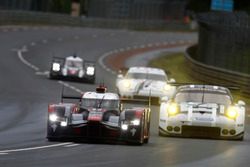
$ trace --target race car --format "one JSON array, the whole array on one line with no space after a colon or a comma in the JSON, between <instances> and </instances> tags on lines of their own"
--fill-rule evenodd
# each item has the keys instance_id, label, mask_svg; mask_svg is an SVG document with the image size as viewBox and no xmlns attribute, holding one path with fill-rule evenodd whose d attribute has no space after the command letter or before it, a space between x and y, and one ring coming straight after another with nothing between
<instances>
[{"instance_id":1,"label":"race car","mask_svg":"<svg viewBox=\"0 0 250 167\"><path fill-rule=\"evenodd\" d=\"M221 86L205 85L183 85L178 88L174 96L170 100L166 97L162 97L162 102L160 106L159 127L159 136L173 136L188 137L209 138L222 139L243 140L244 135L245 109L245 102L241 101L241 100L236 103L233 103L233 99L229 89Z\"/></svg>"},{"instance_id":2,"label":"race car","mask_svg":"<svg viewBox=\"0 0 250 167\"><path fill-rule=\"evenodd\" d=\"M175 82L174 78L169 80L164 70L158 68L144 67L130 67L126 73L124 74L121 73L117 75L116 85L118 92L121 97L132 98L137 98L135 99L151 96L152 100L152 102L156 104L159 103L161 97L166 96L171 97L174 93L176 89L176 87L169 84Z\"/></svg>"},{"instance_id":3,"label":"race car","mask_svg":"<svg viewBox=\"0 0 250 167\"><path fill-rule=\"evenodd\" d=\"M95 81L95 63L90 61L83 60L83 59L75 55L64 58L58 57L53 57L52 60L49 76L52 79L68 79L86 82L94 83Z\"/></svg>"},{"instance_id":4,"label":"race car","mask_svg":"<svg viewBox=\"0 0 250 167\"><path fill-rule=\"evenodd\" d=\"M106 88L104 86L100 86L93 92L84 92L81 97L63 96L63 99L75 99L79 101L76 103L66 103L62 102L57 104L49 104L48 108L47 135L47 139L50 141L65 139L81 140L114 141L125 142L133 144L139 144L148 143L149 138L150 120L150 106L142 107L132 107L124 109L122 102L118 95L119 94L106 92Z\"/></svg>"}]
</instances>

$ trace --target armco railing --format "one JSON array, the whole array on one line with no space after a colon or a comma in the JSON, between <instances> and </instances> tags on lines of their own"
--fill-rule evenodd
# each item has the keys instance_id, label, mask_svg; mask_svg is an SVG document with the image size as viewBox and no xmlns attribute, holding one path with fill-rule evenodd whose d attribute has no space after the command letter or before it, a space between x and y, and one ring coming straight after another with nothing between
<instances>
[{"instance_id":1,"label":"armco railing","mask_svg":"<svg viewBox=\"0 0 250 167\"><path fill-rule=\"evenodd\" d=\"M106 19L90 18L72 17L68 15L62 14L49 13L39 12L21 11L7 10L0 10L0 25L27 24L36 24L57 25L74 26L87 27L110 28L119 28L136 29L149 30L147 29L178 30L188 30L189 26L185 24L180 22L176 22L172 21L170 22L163 20L133 20L111 19Z\"/></svg>"},{"instance_id":2,"label":"armco railing","mask_svg":"<svg viewBox=\"0 0 250 167\"><path fill-rule=\"evenodd\" d=\"M185 57L188 64L190 68L190 75L199 80L203 81L207 83L214 84L226 85L239 87L241 92L248 96L250 96L250 75L245 74L228 70L227 70L204 64L195 60L195 52L196 46L191 46L193 47L188 48L185 54Z\"/></svg>"}]
</instances>

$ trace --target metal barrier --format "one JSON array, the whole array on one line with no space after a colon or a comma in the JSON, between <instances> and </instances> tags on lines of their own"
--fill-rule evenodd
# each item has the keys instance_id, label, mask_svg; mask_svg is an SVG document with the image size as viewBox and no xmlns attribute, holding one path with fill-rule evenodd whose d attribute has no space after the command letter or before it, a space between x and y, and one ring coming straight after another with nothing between
<instances>
[{"instance_id":1,"label":"metal barrier","mask_svg":"<svg viewBox=\"0 0 250 167\"><path fill-rule=\"evenodd\" d=\"M245 13L213 12L198 15L199 29L199 42L197 51L199 56L195 59L206 64L234 71L250 74L250 17Z\"/></svg>"},{"instance_id":2,"label":"metal barrier","mask_svg":"<svg viewBox=\"0 0 250 167\"><path fill-rule=\"evenodd\" d=\"M157 30L155 29L162 30L189 30L189 26L185 24L176 21L152 20L135 20L113 19L93 18L89 18L73 17L68 15L51 13L36 12L24 11L16 11L0 10L0 25L27 24L36 24L57 25L74 26L87 27L110 28L116 28L135 29L148 30L152 29Z\"/></svg>"},{"instance_id":3,"label":"metal barrier","mask_svg":"<svg viewBox=\"0 0 250 167\"><path fill-rule=\"evenodd\" d=\"M228 70L209 65L207 65L198 61L197 60L197 56L196 51L198 47L196 45L187 49L186 54L185 52L185 57L190 70L189 72L191 76L199 80L203 81L207 83L214 84L225 85L236 86L240 88L241 92L248 96L250 96L250 86L249 88L250 80L250 75L249 75L242 73Z\"/></svg>"}]
</instances>

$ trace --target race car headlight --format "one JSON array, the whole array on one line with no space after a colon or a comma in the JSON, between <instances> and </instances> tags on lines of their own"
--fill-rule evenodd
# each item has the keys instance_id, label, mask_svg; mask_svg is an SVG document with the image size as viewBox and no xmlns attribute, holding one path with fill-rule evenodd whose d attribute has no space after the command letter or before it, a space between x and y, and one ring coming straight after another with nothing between
<instances>
[{"instance_id":1,"label":"race car headlight","mask_svg":"<svg viewBox=\"0 0 250 167\"><path fill-rule=\"evenodd\" d=\"M176 115L179 111L179 105L176 103L172 102L172 104L171 102L167 108L167 111L169 115Z\"/></svg>"},{"instance_id":2,"label":"race car headlight","mask_svg":"<svg viewBox=\"0 0 250 167\"><path fill-rule=\"evenodd\" d=\"M125 80L123 81L123 85L125 88L129 88L131 85L130 81L129 80Z\"/></svg>"},{"instance_id":3,"label":"race car headlight","mask_svg":"<svg viewBox=\"0 0 250 167\"><path fill-rule=\"evenodd\" d=\"M83 70L80 70L78 75L81 79L82 78L84 74L83 75Z\"/></svg>"},{"instance_id":4,"label":"race car headlight","mask_svg":"<svg viewBox=\"0 0 250 167\"><path fill-rule=\"evenodd\" d=\"M57 121L58 117L56 114L53 114L49 115L49 119L52 123L53 122Z\"/></svg>"},{"instance_id":5,"label":"race car headlight","mask_svg":"<svg viewBox=\"0 0 250 167\"><path fill-rule=\"evenodd\" d=\"M52 70L56 72L60 71L60 64L58 63L53 63L52 68Z\"/></svg>"},{"instance_id":6,"label":"race car headlight","mask_svg":"<svg viewBox=\"0 0 250 167\"><path fill-rule=\"evenodd\" d=\"M171 88L172 87L168 84L167 83L164 87L164 91L169 91Z\"/></svg>"},{"instance_id":7,"label":"race car headlight","mask_svg":"<svg viewBox=\"0 0 250 167\"><path fill-rule=\"evenodd\" d=\"M126 124L122 124L121 128L123 129L121 130L128 130L128 125Z\"/></svg>"},{"instance_id":8,"label":"race car headlight","mask_svg":"<svg viewBox=\"0 0 250 167\"><path fill-rule=\"evenodd\" d=\"M95 68L93 67L87 67L86 74L89 75L94 75Z\"/></svg>"},{"instance_id":9,"label":"race car headlight","mask_svg":"<svg viewBox=\"0 0 250 167\"><path fill-rule=\"evenodd\" d=\"M236 107L234 106L230 106L227 108L226 115L227 117L233 119L235 119L238 115L238 111Z\"/></svg>"},{"instance_id":10,"label":"race car headlight","mask_svg":"<svg viewBox=\"0 0 250 167\"><path fill-rule=\"evenodd\" d=\"M136 120L133 120L132 119L131 124L136 126L140 125L140 120L138 119L134 119Z\"/></svg>"},{"instance_id":11,"label":"race car headlight","mask_svg":"<svg viewBox=\"0 0 250 167\"><path fill-rule=\"evenodd\" d=\"M65 127L66 125L67 127L67 122L66 121L62 121L61 124L61 126Z\"/></svg>"}]
</instances>

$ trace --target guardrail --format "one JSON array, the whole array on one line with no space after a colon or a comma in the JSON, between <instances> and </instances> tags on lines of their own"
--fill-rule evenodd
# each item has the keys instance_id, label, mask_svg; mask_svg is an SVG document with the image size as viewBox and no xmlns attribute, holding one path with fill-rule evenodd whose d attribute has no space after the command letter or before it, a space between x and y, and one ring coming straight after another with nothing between
<instances>
[{"instance_id":1,"label":"guardrail","mask_svg":"<svg viewBox=\"0 0 250 167\"><path fill-rule=\"evenodd\" d=\"M0 25L26 24L53 25L77 26L82 27L87 27L110 28L120 28L148 30L152 29L165 30L189 30L189 25L180 22L176 22L172 21L170 22L163 20L134 20L112 19L107 19L76 17L68 16L70 15L52 13L36 12L24 11L4 10L0 10Z\"/></svg>"},{"instance_id":2,"label":"guardrail","mask_svg":"<svg viewBox=\"0 0 250 167\"><path fill-rule=\"evenodd\" d=\"M191 75L198 80L204 81L204 82L212 84L226 85L235 86L239 87L241 92L248 96L250 96L250 75L233 71L227 70L220 68L204 64L200 62L195 60L197 44L193 46L189 47L186 52L185 55L186 60L190 68L190 75Z\"/></svg>"}]
</instances>

